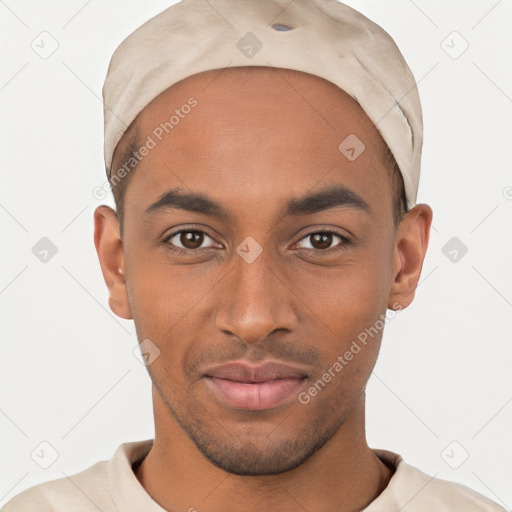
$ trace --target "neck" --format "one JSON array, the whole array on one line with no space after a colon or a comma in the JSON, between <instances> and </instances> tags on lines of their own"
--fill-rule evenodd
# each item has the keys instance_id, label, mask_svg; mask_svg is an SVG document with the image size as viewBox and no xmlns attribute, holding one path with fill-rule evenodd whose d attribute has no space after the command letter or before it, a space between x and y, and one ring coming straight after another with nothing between
<instances>
[{"instance_id":1,"label":"neck","mask_svg":"<svg viewBox=\"0 0 512 512\"><path fill-rule=\"evenodd\" d=\"M243 496L244 512L255 512L263 509L269 512L294 512L299 508L321 512L340 511L360 511L371 503L386 487L393 473L393 469L385 465L367 445L364 426L365 414L365 397L363 393L336 434L321 448L298 467L280 474L257 476L241 476L228 473L218 468L205 459L169 413L159 394L153 390L153 397L155 416L155 437L153 447L135 471L136 476L149 495L161 506L168 511L191 510L202 512L234 512L240 510L240 500Z\"/></svg>"}]
</instances>

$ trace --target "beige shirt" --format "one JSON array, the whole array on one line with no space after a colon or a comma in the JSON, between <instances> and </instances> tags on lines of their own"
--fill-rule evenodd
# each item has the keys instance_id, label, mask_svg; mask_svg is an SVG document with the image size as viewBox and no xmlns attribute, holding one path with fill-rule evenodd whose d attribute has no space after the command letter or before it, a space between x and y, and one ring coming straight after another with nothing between
<instances>
[{"instance_id":1,"label":"beige shirt","mask_svg":"<svg viewBox=\"0 0 512 512\"><path fill-rule=\"evenodd\" d=\"M110 461L100 461L83 471L70 476L39 484L23 491L9 501L2 510L8 512L167 512L154 501L136 478L132 466L148 453L153 443L153 438L148 440L124 443L119 446ZM389 463L396 469L386 488L363 512L433 512L456 511L467 512L486 511L507 512L491 500L463 485L431 477L405 462L400 455L386 450L373 449L380 459Z\"/></svg>"}]
</instances>

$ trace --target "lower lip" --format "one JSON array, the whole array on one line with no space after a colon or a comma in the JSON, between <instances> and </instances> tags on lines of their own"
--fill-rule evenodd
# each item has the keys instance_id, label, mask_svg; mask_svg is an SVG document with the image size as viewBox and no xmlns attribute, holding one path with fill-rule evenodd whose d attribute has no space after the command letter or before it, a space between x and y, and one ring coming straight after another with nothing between
<instances>
[{"instance_id":1,"label":"lower lip","mask_svg":"<svg viewBox=\"0 0 512 512\"><path fill-rule=\"evenodd\" d=\"M256 410L269 409L275 407L283 402L298 390L302 385L304 378L286 378L256 383L245 383L219 378L207 376L206 380L216 396L229 406L243 409Z\"/></svg>"}]
</instances>

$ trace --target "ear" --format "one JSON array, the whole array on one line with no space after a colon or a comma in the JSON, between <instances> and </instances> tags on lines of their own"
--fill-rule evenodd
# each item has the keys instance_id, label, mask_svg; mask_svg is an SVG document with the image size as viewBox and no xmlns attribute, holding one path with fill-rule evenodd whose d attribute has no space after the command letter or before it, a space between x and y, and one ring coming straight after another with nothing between
<instances>
[{"instance_id":1,"label":"ear","mask_svg":"<svg viewBox=\"0 0 512 512\"><path fill-rule=\"evenodd\" d=\"M424 259L428 246L430 230L433 214L432 210L427 204L418 204L405 214L397 229L393 259L392 277L388 305L388 309L397 310L405 308L413 301L420 276Z\"/></svg>"},{"instance_id":2,"label":"ear","mask_svg":"<svg viewBox=\"0 0 512 512\"><path fill-rule=\"evenodd\" d=\"M103 276L109 292L109 305L112 311L118 316L125 319L133 319L130 309L125 278L125 262L123 246L120 231L119 219L116 212L111 208L105 205L99 205L94 212L94 242L98 256Z\"/></svg>"}]
</instances>

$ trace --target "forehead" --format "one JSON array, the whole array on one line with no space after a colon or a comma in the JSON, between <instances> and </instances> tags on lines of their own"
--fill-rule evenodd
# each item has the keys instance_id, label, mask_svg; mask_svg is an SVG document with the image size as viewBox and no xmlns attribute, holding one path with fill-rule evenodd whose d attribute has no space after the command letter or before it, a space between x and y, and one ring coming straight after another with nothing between
<instances>
[{"instance_id":1,"label":"forehead","mask_svg":"<svg viewBox=\"0 0 512 512\"><path fill-rule=\"evenodd\" d=\"M353 132L376 153L384 150L385 144L377 129L356 100L333 83L314 75L294 70L255 66L248 66L206 71L186 78L164 91L141 112L138 122L144 134L152 133L158 125L167 121L174 115L172 130L162 133L165 142L181 141L194 136L204 136L203 141L214 140L213 136L217 130L220 135L229 134L229 130L237 130L242 135L250 133L252 137L280 134L280 139L289 141L292 137L306 136L309 141L316 142L327 137L328 132L339 137ZM195 100L196 106L189 108L185 104L191 99Z\"/></svg>"},{"instance_id":2,"label":"forehead","mask_svg":"<svg viewBox=\"0 0 512 512\"><path fill-rule=\"evenodd\" d=\"M292 70L257 67L246 67L210 71L189 77L166 90L145 108L137 119L140 146L150 139L156 144L139 163L127 193L126 204L130 194L147 203L166 190L178 186L186 190L236 192L233 197L238 202L260 201L270 195L283 197L286 191L297 197L309 189L329 183L342 183L363 193L369 202L381 195L388 177L383 156L386 146L376 128L355 100L335 85L319 77ZM348 158L351 147L357 152L355 159Z\"/></svg>"}]
</instances>

